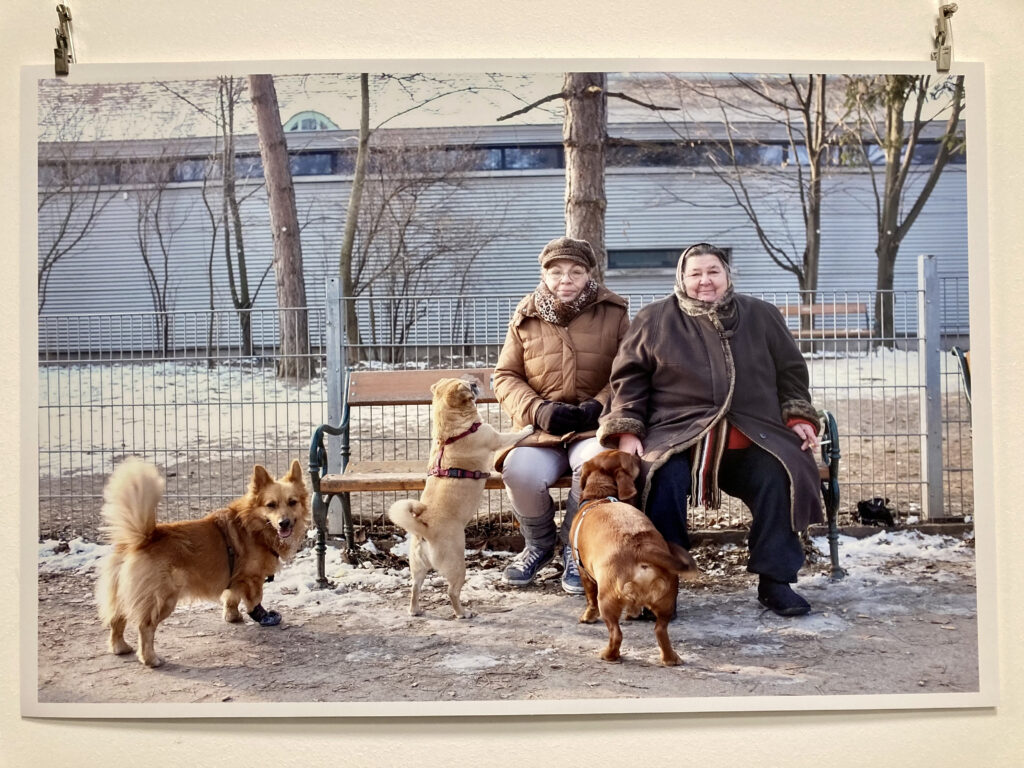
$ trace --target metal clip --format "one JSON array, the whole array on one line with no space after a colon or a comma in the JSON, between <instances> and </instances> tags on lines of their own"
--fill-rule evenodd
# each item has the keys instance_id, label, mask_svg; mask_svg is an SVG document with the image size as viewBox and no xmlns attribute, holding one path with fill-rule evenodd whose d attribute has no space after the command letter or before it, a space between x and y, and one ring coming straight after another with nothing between
<instances>
[{"instance_id":1,"label":"metal clip","mask_svg":"<svg viewBox=\"0 0 1024 768\"><path fill-rule=\"evenodd\" d=\"M75 60L71 26L72 17L69 7L63 3L56 6L60 26L55 29L56 39L56 46L54 50L54 62L55 74L59 76L65 76L69 74L69 65Z\"/></svg>"},{"instance_id":2,"label":"metal clip","mask_svg":"<svg viewBox=\"0 0 1024 768\"><path fill-rule=\"evenodd\" d=\"M949 3L940 5L938 18L936 23L935 48L930 57L936 62L936 71L941 72L948 72L951 66L952 54L952 40L951 17L958 9L957 3Z\"/></svg>"}]
</instances>

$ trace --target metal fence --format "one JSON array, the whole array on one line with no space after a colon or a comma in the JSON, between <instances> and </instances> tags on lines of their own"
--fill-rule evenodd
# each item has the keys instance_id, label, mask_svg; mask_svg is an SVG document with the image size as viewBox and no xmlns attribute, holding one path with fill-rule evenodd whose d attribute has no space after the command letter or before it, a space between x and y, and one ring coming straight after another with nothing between
<instances>
[{"instance_id":1,"label":"metal fence","mask_svg":"<svg viewBox=\"0 0 1024 768\"><path fill-rule=\"evenodd\" d=\"M280 475L293 457L305 464L311 434L319 423L338 420L341 366L489 367L495 364L506 326L520 295L480 295L440 297L383 297L353 300L362 342L343 346L345 301L329 296L325 309L287 310L307 317L310 349L288 354L272 339L284 324L280 311L227 311L39 318L39 452L40 536L95 535L103 484L112 467L126 455L140 455L159 464L169 478L161 519L196 518L243 492L255 462ZM966 341L959 320L942 328L942 318L966 317L966 278L930 281L931 288L893 293L898 323L880 335L870 333L875 293L818 293L814 302L824 310L802 333L815 404L836 414L841 431L843 514L849 513L859 499L884 496L905 520L973 515L970 414L949 345ZM357 408L352 421L354 458L427 457L429 437L428 409L403 406L395 409ZM357 523L369 532L385 527L383 513L395 495L359 494L353 506ZM733 502L717 515L697 515L696 527L743 526L747 521L744 508ZM488 493L484 509L488 524L508 528L513 517L503 493ZM762 296L781 306L800 304L799 293ZM284 363L301 361L302 376L279 376ZM629 295L631 312L661 296ZM924 334L926 315L939 318L930 338ZM507 426L507 418L493 405L487 417ZM246 321L255 343L247 343L241 318ZM827 315L828 307L844 307L842 314ZM144 328L162 328L166 333L143 333ZM799 332L801 320L793 317L792 328Z\"/></svg>"}]
</instances>

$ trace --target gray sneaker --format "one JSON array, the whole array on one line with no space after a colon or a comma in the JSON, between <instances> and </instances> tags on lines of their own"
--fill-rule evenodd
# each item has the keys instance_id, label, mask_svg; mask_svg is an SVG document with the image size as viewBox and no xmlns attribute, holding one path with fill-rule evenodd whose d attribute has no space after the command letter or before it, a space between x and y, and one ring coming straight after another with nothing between
<instances>
[{"instance_id":1,"label":"gray sneaker","mask_svg":"<svg viewBox=\"0 0 1024 768\"><path fill-rule=\"evenodd\" d=\"M502 579L505 583L515 586L525 586L531 583L542 568L552 561L554 554L553 549L546 551L536 547L528 545L504 570Z\"/></svg>"},{"instance_id":2,"label":"gray sneaker","mask_svg":"<svg viewBox=\"0 0 1024 768\"><path fill-rule=\"evenodd\" d=\"M563 591L571 595L583 595L584 591L579 573L577 564L572 554L571 547L567 544L563 549L562 558L563 556L564 569L561 578L561 584Z\"/></svg>"}]
</instances>

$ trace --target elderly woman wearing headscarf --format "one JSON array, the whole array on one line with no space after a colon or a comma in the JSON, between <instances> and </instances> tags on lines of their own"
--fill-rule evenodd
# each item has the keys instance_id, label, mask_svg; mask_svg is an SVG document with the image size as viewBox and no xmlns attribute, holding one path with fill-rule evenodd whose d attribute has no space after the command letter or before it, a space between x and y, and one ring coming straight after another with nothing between
<instances>
[{"instance_id":1,"label":"elderly woman wearing headscarf","mask_svg":"<svg viewBox=\"0 0 1024 768\"><path fill-rule=\"evenodd\" d=\"M569 552L567 533L578 503L581 464L603 450L595 437L599 416L608 397L608 379L615 353L629 325L626 301L593 279L597 262L589 242L563 236L548 243L540 253L541 280L536 289L521 300L512 316L492 381L495 395L518 429L533 424L537 430L497 461L525 541L523 552L504 570L503 581L514 586L526 586L554 556L557 539L554 504L549 491L551 485L571 468L573 477L562 526L563 589L570 594L583 594L577 567Z\"/></svg>"},{"instance_id":2,"label":"elderly woman wearing headscarf","mask_svg":"<svg viewBox=\"0 0 1024 768\"><path fill-rule=\"evenodd\" d=\"M686 248L678 261L674 294L639 311L620 347L611 375L612 403L601 420L598 437L603 445L640 455L645 479L641 507L667 540L689 547L686 525L687 500L694 506L719 507L721 490L745 501L751 512L748 571L759 575L758 600L779 615L802 615L810 610L809 604L791 588L805 559L799 532L822 518L817 466L812 451L817 446L818 418L810 399L808 367L776 306L733 291L727 253L705 242Z\"/></svg>"}]
</instances>

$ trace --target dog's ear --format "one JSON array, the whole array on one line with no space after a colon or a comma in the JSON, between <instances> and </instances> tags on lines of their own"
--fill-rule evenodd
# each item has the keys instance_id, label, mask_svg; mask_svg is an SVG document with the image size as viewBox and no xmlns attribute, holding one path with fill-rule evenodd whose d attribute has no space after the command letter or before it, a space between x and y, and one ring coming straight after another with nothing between
<instances>
[{"instance_id":1,"label":"dog's ear","mask_svg":"<svg viewBox=\"0 0 1024 768\"><path fill-rule=\"evenodd\" d=\"M614 475L617 488L617 495L620 500L626 501L637 496L635 481L639 474L640 469L639 460L635 455L619 451L615 451L609 458L614 457Z\"/></svg>"},{"instance_id":2,"label":"dog's ear","mask_svg":"<svg viewBox=\"0 0 1024 768\"><path fill-rule=\"evenodd\" d=\"M287 482L304 487L304 484L302 468L300 463L297 459L293 459L290 469L287 475L282 479Z\"/></svg>"},{"instance_id":3,"label":"dog's ear","mask_svg":"<svg viewBox=\"0 0 1024 768\"><path fill-rule=\"evenodd\" d=\"M580 486L579 486L581 495L585 492L589 476L593 470L592 460L588 460L582 465L580 480Z\"/></svg>"},{"instance_id":4,"label":"dog's ear","mask_svg":"<svg viewBox=\"0 0 1024 768\"><path fill-rule=\"evenodd\" d=\"M443 380L444 379L439 379L439 380L430 385L430 391L432 395L436 394L436 389L438 386Z\"/></svg>"},{"instance_id":5,"label":"dog's ear","mask_svg":"<svg viewBox=\"0 0 1024 768\"><path fill-rule=\"evenodd\" d=\"M635 475L631 473L629 469L625 467L620 467L615 470L614 474L617 490L617 497L622 501L627 501L637 496L637 490L635 484Z\"/></svg>"},{"instance_id":6,"label":"dog's ear","mask_svg":"<svg viewBox=\"0 0 1024 768\"><path fill-rule=\"evenodd\" d=\"M272 477L262 465L255 465L253 471L250 482L249 490L251 494L255 495L266 486L274 482Z\"/></svg>"}]
</instances>

